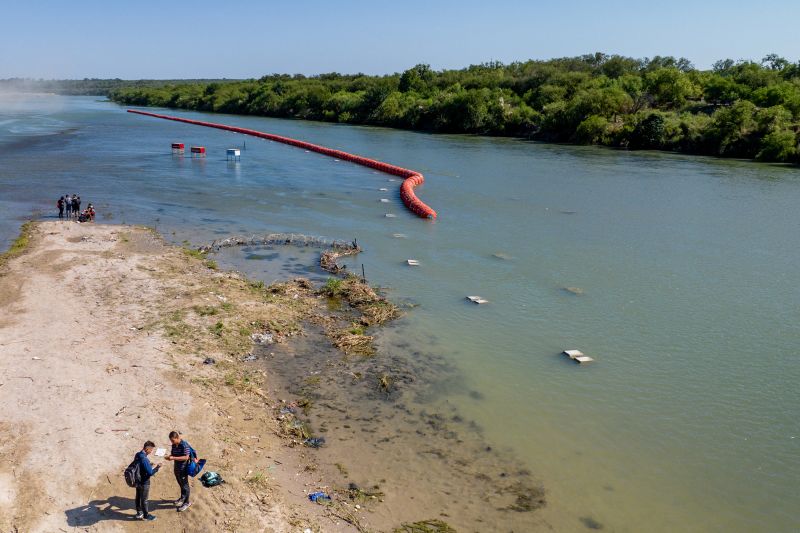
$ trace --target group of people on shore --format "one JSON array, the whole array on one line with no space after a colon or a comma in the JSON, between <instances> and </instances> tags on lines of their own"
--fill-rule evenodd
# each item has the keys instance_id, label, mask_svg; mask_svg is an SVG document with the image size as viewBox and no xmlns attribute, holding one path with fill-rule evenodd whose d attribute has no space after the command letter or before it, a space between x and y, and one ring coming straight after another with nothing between
<instances>
[{"instance_id":1,"label":"group of people on shore","mask_svg":"<svg viewBox=\"0 0 800 533\"><path fill-rule=\"evenodd\" d=\"M76 194L70 195L68 194L59 198L57 202L58 213L59 219L75 219L79 222L93 222L95 218L95 211L93 205L90 203L87 208L81 211L81 198Z\"/></svg>"},{"instance_id":2,"label":"group of people on shore","mask_svg":"<svg viewBox=\"0 0 800 533\"><path fill-rule=\"evenodd\" d=\"M189 499L190 493L188 465L189 461L197 462L197 458L193 456L193 451L189 443L176 431L171 431L168 436L171 446L171 452L165 459L174 463L174 475L180 490L180 497L173 502L177 508L177 512L185 512L191 504ZM157 518L149 512L148 503L150 484L150 480L161 468L161 463L153 465L148 457L156 448L154 443L149 440L144 443L142 450L136 453L133 463L138 463L139 469L139 476L136 482L136 496L135 500L136 512L134 519L152 521Z\"/></svg>"}]
</instances>

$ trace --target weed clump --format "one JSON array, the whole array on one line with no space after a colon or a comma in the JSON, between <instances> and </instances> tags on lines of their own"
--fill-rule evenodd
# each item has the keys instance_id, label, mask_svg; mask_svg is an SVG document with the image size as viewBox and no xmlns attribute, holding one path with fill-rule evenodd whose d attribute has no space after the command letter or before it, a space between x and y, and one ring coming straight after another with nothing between
<instances>
[{"instance_id":1,"label":"weed clump","mask_svg":"<svg viewBox=\"0 0 800 533\"><path fill-rule=\"evenodd\" d=\"M343 280L335 277L329 277L324 286L320 289L320 293L326 296L333 298L340 296L342 292Z\"/></svg>"},{"instance_id":2,"label":"weed clump","mask_svg":"<svg viewBox=\"0 0 800 533\"><path fill-rule=\"evenodd\" d=\"M393 533L456 533L456 530L443 521L436 519L430 519L411 523L404 523L398 528L394 529Z\"/></svg>"},{"instance_id":3,"label":"weed clump","mask_svg":"<svg viewBox=\"0 0 800 533\"><path fill-rule=\"evenodd\" d=\"M313 402L310 398L302 397L297 402L298 407L302 409L304 414L308 416L313 406Z\"/></svg>"},{"instance_id":4,"label":"weed clump","mask_svg":"<svg viewBox=\"0 0 800 533\"><path fill-rule=\"evenodd\" d=\"M225 375L224 384L232 388L237 392L242 393L260 393L260 387L263 381L257 373L246 370L239 370L235 371L232 371Z\"/></svg>"},{"instance_id":5,"label":"weed clump","mask_svg":"<svg viewBox=\"0 0 800 533\"><path fill-rule=\"evenodd\" d=\"M518 483L506 488L505 492L514 495L515 499L513 503L503 509L503 510L519 512L530 512L546 505L545 492L543 488L539 487L531 487L521 483Z\"/></svg>"},{"instance_id":6,"label":"weed clump","mask_svg":"<svg viewBox=\"0 0 800 533\"><path fill-rule=\"evenodd\" d=\"M218 314L218 309L212 306L206 306L194 305L193 310L200 316L212 316Z\"/></svg>"},{"instance_id":7,"label":"weed clump","mask_svg":"<svg viewBox=\"0 0 800 533\"><path fill-rule=\"evenodd\" d=\"M280 422L281 430L284 435L294 438L302 442L313 437L310 429L306 423L293 416L287 416Z\"/></svg>"},{"instance_id":8,"label":"weed clump","mask_svg":"<svg viewBox=\"0 0 800 533\"><path fill-rule=\"evenodd\" d=\"M327 333L333 344L338 348L342 350L345 354L350 355L354 354L368 356L374 355L375 349L373 345L374 337L360 333L353 333L351 328L343 329L329 329Z\"/></svg>"},{"instance_id":9,"label":"weed clump","mask_svg":"<svg viewBox=\"0 0 800 533\"><path fill-rule=\"evenodd\" d=\"M21 227L19 236L14 240L9 248L6 252L0 254L0 267L4 266L8 261L22 254L27 249L30 244L35 226L34 222L30 221L25 223Z\"/></svg>"},{"instance_id":10,"label":"weed clump","mask_svg":"<svg viewBox=\"0 0 800 533\"><path fill-rule=\"evenodd\" d=\"M185 240L184 244L183 251L187 256L200 260L205 260L207 253L203 251L197 250L189 247Z\"/></svg>"},{"instance_id":11,"label":"weed clump","mask_svg":"<svg viewBox=\"0 0 800 533\"><path fill-rule=\"evenodd\" d=\"M253 488L260 489L266 489L268 486L268 477L262 472L258 471L253 473L244 479L245 483L246 483Z\"/></svg>"}]
</instances>

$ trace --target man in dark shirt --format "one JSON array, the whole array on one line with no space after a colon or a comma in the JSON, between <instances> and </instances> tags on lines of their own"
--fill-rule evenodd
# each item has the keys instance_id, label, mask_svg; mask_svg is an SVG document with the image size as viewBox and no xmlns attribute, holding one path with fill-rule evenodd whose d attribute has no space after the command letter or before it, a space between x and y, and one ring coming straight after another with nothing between
<instances>
[{"instance_id":1,"label":"man in dark shirt","mask_svg":"<svg viewBox=\"0 0 800 533\"><path fill-rule=\"evenodd\" d=\"M172 444L171 453L166 459L174 462L174 474L181 491L180 498L173 503L178 507L177 512L185 512L191 504L189 500L190 490L187 469L188 462L192 460L191 455L191 448L188 442L186 442L176 430L169 433L169 439Z\"/></svg>"},{"instance_id":2,"label":"man in dark shirt","mask_svg":"<svg viewBox=\"0 0 800 533\"><path fill-rule=\"evenodd\" d=\"M148 500L150 485L150 478L158 472L161 465L159 464L153 467L147 456L151 454L156 445L151 441L146 441L143 446L143 449L136 454L135 459L139 464L140 479L136 486L136 519L152 521L157 518L153 515L148 512Z\"/></svg>"}]
</instances>

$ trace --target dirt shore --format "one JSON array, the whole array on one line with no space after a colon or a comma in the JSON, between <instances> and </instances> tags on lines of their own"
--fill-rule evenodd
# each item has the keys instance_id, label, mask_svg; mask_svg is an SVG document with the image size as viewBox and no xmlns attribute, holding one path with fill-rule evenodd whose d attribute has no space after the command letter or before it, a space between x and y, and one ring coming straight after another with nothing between
<instances>
[{"instance_id":1,"label":"dirt shore","mask_svg":"<svg viewBox=\"0 0 800 533\"><path fill-rule=\"evenodd\" d=\"M318 297L301 283L290 282L273 290L251 283L234 273L219 272L214 263L197 254L169 245L148 229L125 226L43 222L29 225L15 255L0 262L0 526L1 532L118 531L138 530L179 532L258 531L356 531L348 510L310 504L305 493L325 487L322 480L303 468L303 448L288 449L274 410L281 404L265 390L265 375L242 366L241 359L252 347L251 335L269 327L278 342L291 336ZM207 468L221 473L228 483L208 490L196 480L192 482L193 506L185 513L177 513L169 502L179 495L168 461L153 481L150 499L157 521L146 524L132 520L134 490L126 486L121 473L146 439L168 448L167 432L178 428L209 463Z\"/></svg>"}]
</instances>

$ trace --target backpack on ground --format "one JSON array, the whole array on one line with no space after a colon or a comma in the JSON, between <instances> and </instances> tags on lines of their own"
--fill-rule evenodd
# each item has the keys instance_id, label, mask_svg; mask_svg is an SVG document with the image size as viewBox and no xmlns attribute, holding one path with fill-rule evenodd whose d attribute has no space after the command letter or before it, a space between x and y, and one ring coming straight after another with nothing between
<instances>
[{"instance_id":1,"label":"backpack on ground","mask_svg":"<svg viewBox=\"0 0 800 533\"><path fill-rule=\"evenodd\" d=\"M201 484L205 487L211 487L219 485L225 482L223 479L217 472L208 471L200 477Z\"/></svg>"},{"instance_id":2,"label":"backpack on ground","mask_svg":"<svg viewBox=\"0 0 800 533\"><path fill-rule=\"evenodd\" d=\"M133 460L124 471L124 476L126 483L129 487L136 487L141 480L140 464L137 457Z\"/></svg>"}]
</instances>

